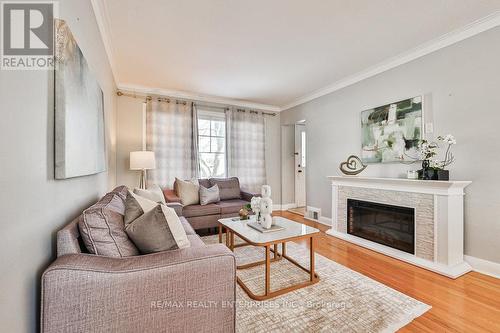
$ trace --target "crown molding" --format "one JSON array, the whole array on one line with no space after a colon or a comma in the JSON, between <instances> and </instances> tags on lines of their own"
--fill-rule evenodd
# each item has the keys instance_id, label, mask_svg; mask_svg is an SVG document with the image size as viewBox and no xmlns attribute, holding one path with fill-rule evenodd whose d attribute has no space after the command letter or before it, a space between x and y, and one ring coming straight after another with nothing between
<instances>
[{"instance_id":1,"label":"crown molding","mask_svg":"<svg viewBox=\"0 0 500 333\"><path fill-rule=\"evenodd\" d=\"M275 112L279 112L282 110L278 106L256 103L248 101L201 94L192 92L155 88L129 84L118 84L118 89L123 92L133 93L143 95L151 95L166 96L174 98L190 100L201 102L248 108Z\"/></svg>"},{"instance_id":2,"label":"crown molding","mask_svg":"<svg viewBox=\"0 0 500 333\"><path fill-rule=\"evenodd\" d=\"M101 0L91 0L91 2L97 23L108 59L115 82L116 86L119 82L118 70L117 72L115 61L114 63L114 50L112 42L112 35L110 29L109 19L107 6L105 1Z\"/></svg>"},{"instance_id":3,"label":"crown molding","mask_svg":"<svg viewBox=\"0 0 500 333\"><path fill-rule=\"evenodd\" d=\"M347 77L325 87L303 96L281 107L283 111L344 88L389 70L407 63L424 56L446 47L496 27L500 26L500 10L492 14L471 23L459 29L450 32L410 50L402 53L398 55L367 69Z\"/></svg>"}]
</instances>

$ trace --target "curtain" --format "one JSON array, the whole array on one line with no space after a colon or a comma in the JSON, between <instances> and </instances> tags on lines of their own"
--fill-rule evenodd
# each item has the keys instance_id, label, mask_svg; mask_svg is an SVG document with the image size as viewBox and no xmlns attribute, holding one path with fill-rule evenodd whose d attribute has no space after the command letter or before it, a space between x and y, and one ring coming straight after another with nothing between
<instances>
[{"instance_id":1,"label":"curtain","mask_svg":"<svg viewBox=\"0 0 500 333\"><path fill-rule=\"evenodd\" d=\"M156 169L148 172L148 181L163 187L171 188L176 177L183 179L189 179L197 176L197 165L196 140L194 138L196 134L193 130L196 126L196 121L193 122L193 116L196 112L192 103L171 101L163 100L152 100L147 102L146 121L146 142L147 150L154 151L156 160Z\"/></svg>"},{"instance_id":2,"label":"curtain","mask_svg":"<svg viewBox=\"0 0 500 333\"><path fill-rule=\"evenodd\" d=\"M226 113L226 121L228 132L227 137L228 157L228 172L229 176L235 176L239 178L242 189L254 193L260 193L260 187L266 183L265 152L265 122L264 115L255 111L232 109Z\"/></svg>"}]
</instances>

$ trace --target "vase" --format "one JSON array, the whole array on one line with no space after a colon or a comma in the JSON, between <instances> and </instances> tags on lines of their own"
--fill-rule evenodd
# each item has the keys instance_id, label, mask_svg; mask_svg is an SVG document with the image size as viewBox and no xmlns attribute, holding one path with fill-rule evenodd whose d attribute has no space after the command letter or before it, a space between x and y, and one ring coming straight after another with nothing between
<instances>
[{"instance_id":1,"label":"vase","mask_svg":"<svg viewBox=\"0 0 500 333\"><path fill-rule=\"evenodd\" d=\"M437 179L441 181L449 181L449 170L437 170Z\"/></svg>"},{"instance_id":2,"label":"vase","mask_svg":"<svg viewBox=\"0 0 500 333\"><path fill-rule=\"evenodd\" d=\"M430 168L430 162L427 160L423 160L422 163L422 168L423 169L419 170L418 169L419 179L426 180L438 180L438 175L436 170L432 168Z\"/></svg>"}]
</instances>

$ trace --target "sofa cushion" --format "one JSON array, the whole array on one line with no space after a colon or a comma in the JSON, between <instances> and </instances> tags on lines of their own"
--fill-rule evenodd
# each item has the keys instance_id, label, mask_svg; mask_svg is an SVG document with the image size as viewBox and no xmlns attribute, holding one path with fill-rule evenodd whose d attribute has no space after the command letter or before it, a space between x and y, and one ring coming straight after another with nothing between
<instances>
[{"instance_id":1,"label":"sofa cushion","mask_svg":"<svg viewBox=\"0 0 500 333\"><path fill-rule=\"evenodd\" d=\"M248 202L243 200L237 199L233 199L231 200L221 201L217 204L221 209L221 214L227 214L238 213L241 208L247 204L248 204Z\"/></svg>"},{"instance_id":2,"label":"sofa cushion","mask_svg":"<svg viewBox=\"0 0 500 333\"><path fill-rule=\"evenodd\" d=\"M200 205L206 205L210 203L216 203L220 201L219 190L218 186L217 185L211 186L213 187L207 188L205 187L200 185L199 189L200 199Z\"/></svg>"},{"instance_id":3,"label":"sofa cushion","mask_svg":"<svg viewBox=\"0 0 500 333\"><path fill-rule=\"evenodd\" d=\"M220 208L218 205L214 204L208 204L203 206L201 205L194 205L184 206L183 209L183 216L188 217L193 217L209 215L220 214Z\"/></svg>"},{"instance_id":4,"label":"sofa cushion","mask_svg":"<svg viewBox=\"0 0 500 333\"><path fill-rule=\"evenodd\" d=\"M181 216L179 218L182 225L185 231L188 236L191 235L196 235L195 231L194 230L190 224L186 219L185 217Z\"/></svg>"},{"instance_id":5,"label":"sofa cushion","mask_svg":"<svg viewBox=\"0 0 500 333\"><path fill-rule=\"evenodd\" d=\"M84 211L81 216L78 225L84 243L89 253L112 257L125 257L139 254L139 251L126 234L124 228L124 220L123 216L125 211L124 201L120 195L113 192L107 194L95 204Z\"/></svg>"},{"instance_id":6,"label":"sofa cushion","mask_svg":"<svg viewBox=\"0 0 500 333\"><path fill-rule=\"evenodd\" d=\"M240 186L239 181L237 177L233 177L231 178L211 178L210 180L211 186L218 185L219 189L220 200L241 199Z\"/></svg>"},{"instance_id":7,"label":"sofa cushion","mask_svg":"<svg viewBox=\"0 0 500 333\"><path fill-rule=\"evenodd\" d=\"M198 179L199 185L204 187L207 188L211 187L212 186L209 179Z\"/></svg>"}]
</instances>

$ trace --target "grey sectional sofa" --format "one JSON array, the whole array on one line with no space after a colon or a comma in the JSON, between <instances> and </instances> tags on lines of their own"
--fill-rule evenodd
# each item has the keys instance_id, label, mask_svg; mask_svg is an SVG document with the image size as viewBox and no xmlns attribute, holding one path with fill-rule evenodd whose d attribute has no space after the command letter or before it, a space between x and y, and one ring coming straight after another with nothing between
<instances>
[{"instance_id":1,"label":"grey sectional sofa","mask_svg":"<svg viewBox=\"0 0 500 333\"><path fill-rule=\"evenodd\" d=\"M41 281L41 332L57 332L233 332L235 328L235 307L236 269L234 255L223 244L205 245L184 217L180 217L191 244L191 248L127 257L106 257L87 253L82 243L78 226L78 218L57 232L57 258L43 273ZM180 212L180 204L168 204Z\"/></svg>"},{"instance_id":2,"label":"grey sectional sofa","mask_svg":"<svg viewBox=\"0 0 500 333\"><path fill-rule=\"evenodd\" d=\"M251 198L255 195L241 190L239 180L236 176L229 178L221 178L199 179L199 184L207 188L211 187L217 184L219 188L220 198L221 200L217 203L208 204L203 206L199 204L183 206L179 215L183 215L195 230L216 227L218 226L218 220L222 218L239 216L239 210L245 205L250 203ZM177 196L176 189L176 185L174 182L173 190L167 189L163 190L165 198L168 203L180 203L181 199Z\"/></svg>"}]
</instances>

